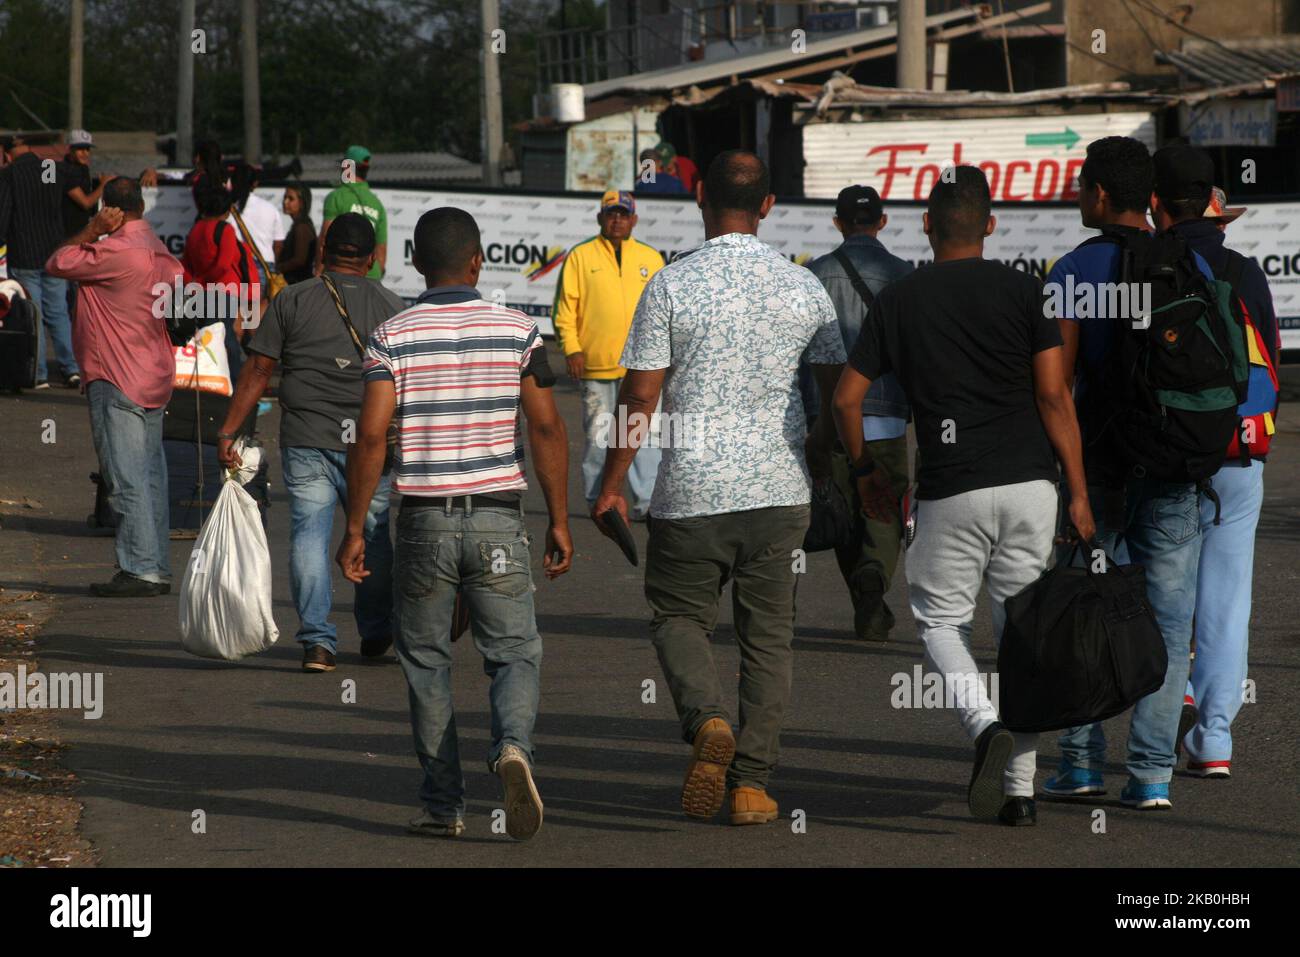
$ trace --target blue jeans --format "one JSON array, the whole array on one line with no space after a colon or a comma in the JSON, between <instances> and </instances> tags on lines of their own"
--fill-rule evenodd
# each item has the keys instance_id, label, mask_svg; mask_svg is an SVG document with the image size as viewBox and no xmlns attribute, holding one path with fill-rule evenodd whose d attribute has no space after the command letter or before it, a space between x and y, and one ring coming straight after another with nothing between
<instances>
[{"instance_id":1,"label":"blue jeans","mask_svg":"<svg viewBox=\"0 0 1300 957\"><path fill-rule=\"evenodd\" d=\"M322 644L332 654L337 652L337 630L329 618L332 601L332 536L336 505L346 506L345 452L305 447L282 448L282 467L290 504L290 560L291 592L300 621L296 640L306 645ZM382 476L369 507L364 528L366 546L365 567L372 573L354 588L354 616L361 640L382 639L392 636L392 547L389 535L389 476Z\"/></svg>"},{"instance_id":2,"label":"blue jeans","mask_svg":"<svg viewBox=\"0 0 1300 957\"><path fill-rule=\"evenodd\" d=\"M516 745L533 761L531 738L539 705L542 644L535 620L528 534L521 513L497 508L415 507L404 506L398 515L395 584L396 651L407 680L416 753L425 772L419 798L433 816L449 820L463 816L465 805L451 684L453 614L458 591L467 604L473 638L490 679L491 741L488 764L491 770L505 745Z\"/></svg>"},{"instance_id":3,"label":"blue jeans","mask_svg":"<svg viewBox=\"0 0 1300 957\"><path fill-rule=\"evenodd\" d=\"M135 404L107 380L94 380L86 387L93 441L108 496L108 504L117 521L115 543L117 564L122 571L147 581L160 582L170 580L169 541L170 528L167 471L162 442L163 408L147 409Z\"/></svg>"},{"instance_id":4,"label":"blue jeans","mask_svg":"<svg viewBox=\"0 0 1300 957\"><path fill-rule=\"evenodd\" d=\"M1128 742L1127 766L1131 777L1144 784L1169 783L1175 762L1174 748L1187 678L1201 541L1198 496L1193 485L1134 480L1118 494L1090 488L1090 499L1098 528L1098 541L1113 558L1121 537L1130 561L1145 566L1148 598L1167 648L1168 663L1163 686L1134 705ZM1105 761L1106 740L1101 722L1065 730L1058 740L1064 760L1077 767L1102 771ZM1080 550L1078 561L1088 557Z\"/></svg>"},{"instance_id":5,"label":"blue jeans","mask_svg":"<svg viewBox=\"0 0 1300 957\"><path fill-rule=\"evenodd\" d=\"M38 381L48 380L48 375L45 330L49 333L61 373L66 377L80 372L73 350L71 322L68 307L68 280L52 276L39 269L22 269L10 268L10 276L21 284L31 300L38 306L44 329L38 331L36 376Z\"/></svg>"},{"instance_id":6,"label":"blue jeans","mask_svg":"<svg viewBox=\"0 0 1300 957\"><path fill-rule=\"evenodd\" d=\"M1201 503L1202 544L1196 600L1196 654L1187 691L1195 698L1199 719L1184 741L1190 761L1230 761L1232 754L1231 725L1243 703L1243 683L1246 679L1255 536L1262 504L1264 463L1255 461L1248 467L1224 466L1212 478L1212 487L1221 500L1220 526L1213 525L1214 505L1208 499Z\"/></svg>"},{"instance_id":7,"label":"blue jeans","mask_svg":"<svg viewBox=\"0 0 1300 957\"><path fill-rule=\"evenodd\" d=\"M618 393L622 378L610 380L583 379L581 383L583 422L585 441L582 469L586 499L590 507L599 495L601 477L608 449L601 446L600 441L611 447L617 438ZM627 478L629 514L634 518L642 518L648 513L662 452L658 447L641 446L628 469ZM615 427L609 427L605 413L614 417Z\"/></svg>"}]
</instances>

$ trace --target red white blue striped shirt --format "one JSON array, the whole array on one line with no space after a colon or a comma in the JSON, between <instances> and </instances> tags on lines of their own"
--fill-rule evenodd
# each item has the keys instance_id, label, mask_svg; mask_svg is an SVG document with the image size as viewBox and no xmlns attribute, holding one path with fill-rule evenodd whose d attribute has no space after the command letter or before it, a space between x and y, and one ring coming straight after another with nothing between
<instances>
[{"instance_id":1,"label":"red white blue striped shirt","mask_svg":"<svg viewBox=\"0 0 1300 957\"><path fill-rule=\"evenodd\" d=\"M413 306L385 321L371 336L364 367L365 381L392 379L396 391L399 450L391 487L400 494L435 497L485 494L526 488L519 425L521 377L542 340L535 320L521 312L483 300L477 293L464 287L432 288Z\"/></svg>"}]
</instances>

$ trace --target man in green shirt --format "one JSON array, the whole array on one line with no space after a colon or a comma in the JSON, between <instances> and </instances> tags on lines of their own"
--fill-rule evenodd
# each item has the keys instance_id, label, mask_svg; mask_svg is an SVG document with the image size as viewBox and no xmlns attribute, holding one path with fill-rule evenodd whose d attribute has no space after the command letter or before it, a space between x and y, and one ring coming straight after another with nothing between
<instances>
[{"instance_id":1,"label":"man in green shirt","mask_svg":"<svg viewBox=\"0 0 1300 957\"><path fill-rule=\"evenodd\" d=\"M385 207L372 191L367 182L371 153L364 146L352 145L345 151L344 183L327 194L324 205L322 227L317 248L316 275L320 274L322 266L321 256L330 225L338 216L351 212L363 214L374 228L376 241L374 262L366 277L381 280L386 270L387 234L387 217Z\"/></svg>"}]
</instances>

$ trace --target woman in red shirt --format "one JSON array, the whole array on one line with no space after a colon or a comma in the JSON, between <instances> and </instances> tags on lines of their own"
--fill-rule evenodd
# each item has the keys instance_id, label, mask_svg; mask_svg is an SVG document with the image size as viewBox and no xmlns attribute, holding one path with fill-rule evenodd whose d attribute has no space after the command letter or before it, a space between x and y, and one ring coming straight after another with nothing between
<instances>
[{"instance_id":1,"label":"woman in red shirt","mask_svg":"<svg viewBox=\"0 0 1300 957\"><path fill-rule=\"evenodd\" d=\"M260 317L260 299L256 268L252 255L239 240L236 229L226 222L232 202L232 195L225 188L209 186L200 190L196 196L199 217L187 236L181 263L184 268L186 284L195 283L204 287L206 304L217 305L218 296L226 298L219 313L199 319L199 327L221 321L226 327L227 350L232 380L237 377L244 356L240 343L247 324L239 319L244 315Z\"/></svg>"}]
</instances>

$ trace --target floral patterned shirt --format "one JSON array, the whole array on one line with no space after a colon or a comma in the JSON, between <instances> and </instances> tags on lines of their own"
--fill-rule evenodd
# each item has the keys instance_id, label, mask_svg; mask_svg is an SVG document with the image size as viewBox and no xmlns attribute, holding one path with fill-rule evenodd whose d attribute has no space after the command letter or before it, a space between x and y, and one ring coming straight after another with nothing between
<instances>
[{"instance_id":1,"label":"floral patterned shirt","mask_svg":"<svg viewBox=\"0 0 1300 957\"><path fill-rule=\"evenodd\" d=\"M667 370L658 432L664 449L649 512L656 518L675 519L810 503L810 484L803 451L806 429L796 374L801 357L811 364L835 365L847 360L833 303L816 277L748 233L730 233L710 239L690 254L665 267L651 279L640 299L620 364L634 370Z\"/></svg>"}]
</instances>

